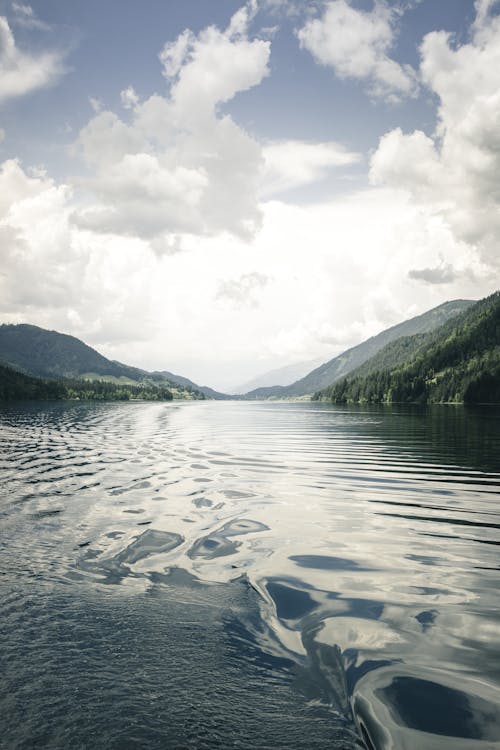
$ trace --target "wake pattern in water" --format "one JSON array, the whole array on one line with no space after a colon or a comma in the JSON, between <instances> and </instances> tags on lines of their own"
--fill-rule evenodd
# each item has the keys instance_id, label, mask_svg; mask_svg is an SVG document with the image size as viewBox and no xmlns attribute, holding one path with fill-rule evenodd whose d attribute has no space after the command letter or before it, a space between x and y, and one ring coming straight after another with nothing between
<instances>
[{"instance_id":1,"label":"wake pattern in water","mask_svg":"<svg viewBox=\"0 0 500 750\"><path fill-rule=\"evenodd\" d=\"M499 488L500 414L439 407L427 409L337 409L319 404L190 403L182 404L95 404L11 406L0 415L2 635L5 696L0 703L6 747L45 747L345 748L466 750L500 748Z\"/></svg>"}]
</instances>

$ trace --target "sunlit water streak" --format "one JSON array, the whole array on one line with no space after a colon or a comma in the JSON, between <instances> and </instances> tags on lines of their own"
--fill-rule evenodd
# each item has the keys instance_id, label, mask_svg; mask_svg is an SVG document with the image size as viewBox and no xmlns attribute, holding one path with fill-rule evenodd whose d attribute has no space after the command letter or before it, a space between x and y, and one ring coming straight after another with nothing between
<instances>
[{"instance_id":1,"label":"sunlit water streak","mask_svg":"<svg viewBox=\"0 0 500 750\"><path fill-rule=\"evenodd\" d=\"M55 404L11 405L0 410L1 531L1 651L0 746L8 748L362 748L381 750L467 750L500 748L500 616L499 612L500 476L500 412L449 407L341 409L320 404L206 403L174 404Z\"/></svg>"}]
</instances>

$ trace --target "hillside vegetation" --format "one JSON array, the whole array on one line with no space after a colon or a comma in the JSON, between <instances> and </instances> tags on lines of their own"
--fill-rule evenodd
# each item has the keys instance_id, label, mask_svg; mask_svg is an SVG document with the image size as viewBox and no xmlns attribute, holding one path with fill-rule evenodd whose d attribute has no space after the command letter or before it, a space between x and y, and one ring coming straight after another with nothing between
<instances>
[{"instance_id":1,"label":"hillside vegetation","mask_svg":"<svg viewBox=\"0 0 500 750\"><path fill-rule=\"evenodd\" d=\"M375 355L390 343L403 337L426 333L435 330L449 320L460 314L475 303L470 300L454 300L445 303L425 313L394 326L350 349L318 367L304 377L289 386L277 386L257 389L246 394L245 398L287 398L308 395L325 388L354 370Z\"/></svg>"},{"instance_id":2,"label":"hillside vegetation","mask_svg":"<svg viewBox=\"0 0 500 750\"><path fill-rule=\"evenodd\" d=\"M335 403L433 403L442 402L469 403L500 403L500 291L480 301L436 330L427 334L404 338L390 344L348 377L317 393L314 398L331 400Z\"/></svg>"},{"instance_id":3,"label":"hillside vegetation","mask_svg":"<svg viewBox=\"0 0 500 750\"><path fill-rule=\"evenodd\" d=\"M133 387L139 388L141 393L155 393L160 389L171 392L174 398L187 399L222 398L222 395L211 389L198 386L188 379L168 372L150 372L107 359L94 349L75 337L27 324L11 325L0 325L0 364L31 377L42 378L63 378L75 381L88 381L101 383L93 389L97 392L107 392L110 398L115 398L112 394L120 392L118 388L113 389L110 385L131 387L121 391L135 398ZM79 391L90 393L92 389L79 383ZM106 389L102 383L107 381L110 387Z\"/></svg>"},{"instance_id":4,"label":"hillside vegetation","mask_svg":"<svg viewBox=\"0 0 500 750\"><path fill-rule=\"evenodd\" d=\"M0 400L77 400L110 401L146 400L161 401L170 401L174 398L172 392L167 388L163 386L119 384L106 381L86 381L82 380L38 378L26 375L11 368L0 365Z\"/></svg>"}]
</instances>

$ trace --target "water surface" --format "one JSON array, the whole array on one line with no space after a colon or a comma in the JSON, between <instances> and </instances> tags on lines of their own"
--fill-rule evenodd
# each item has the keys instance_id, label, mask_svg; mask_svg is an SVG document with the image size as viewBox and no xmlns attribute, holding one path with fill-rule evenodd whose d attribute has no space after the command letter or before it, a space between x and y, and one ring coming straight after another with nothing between
<instances>
[{"instance_id":1,"label":"water surface","mask_svg":"<svg viewBox=\"0 0 500 750\"><path fill-rule=\"evenodd\" d=\"M243 748L421 750L467 750L500 748L500 643L499 586L500 412L493 409L433 408L339 408L321 404L201 402L165 404L17 404L0 410L1 531L0 562L0 746L8 748Z\"/></svg>"}]
</instances>

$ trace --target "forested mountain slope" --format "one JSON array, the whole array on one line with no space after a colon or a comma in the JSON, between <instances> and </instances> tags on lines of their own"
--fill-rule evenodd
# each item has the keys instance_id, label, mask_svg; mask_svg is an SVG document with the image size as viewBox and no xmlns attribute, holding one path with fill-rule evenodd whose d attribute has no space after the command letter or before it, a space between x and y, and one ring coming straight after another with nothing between
<instances>
[{"instance_id":1,"label":"forested mountain slope","mask_svg":"<svg viewBox=\"0 0 500 750\"><path fill-rule=\"evenodd\" d=\"M500 403L500 291L473 305L473 306L435 331L423 336L411 337L390 345L348 377L317 393L315 398L328 399L336 403L399 403L454 402L477 403Z\"/></svg>"},{"instance_id":2,"label":"forested mountain slope","mask_svg":"<svg viewBox=\"0 0 500 750\"><path fill-rule=\"evenodd\" d=\"M188 379L165 372L149 372L140 368L132 367L108 359L76 337L26 324L12 325L3 323L0 327L0 363L28 375L45 378L62 378L109 381L124 385L149 384L169 388L180 394L186 394L190 397L224 398L224 396L209 388L200 387Z\"/></svg>"},{"instance_id":3,"label":"forested mountain slope","mask_svg":"<svg viewBox=\"0 0 500 750\"><path fill-rule=\"evenodd\" d=\"M72 336L26 324L14 325L5 324L0 326L0 360L4 363L31 375L43 377L61 376L68 377L79 377L89 374L119 378L126 378L133 381L139 380L145 372L108 359L80 340Z\"/></svg>"},{"instance_id":4,"label":"forested mountain slope","mask_svg":"<svg viewBox=\"0 0 500 750\"><path fill-rule=\"evenodd\" d=\"M165 385L137 384L128 384L97 380L93 381L80 379L52 378L41 378L30 376L6 366L0 365L0 401L11 400L77 400L110 401L145 400L164 401L170 401L174 398L172 393Z\"/></svg>"},{"instance_id":5,"label":"forested mountain slope","mask_svg":"<svg viewBox=\"0 0 500 750\"><path fill-rule=\"evenodd\" d=\"M375 355L389 343L402 337L425 333L436 329L446 322L470 307L475 302L470 300L454 300L445 303L423 314L403 322L388 329L341 354L317 368L304 377L289 386L283 387L276 386L268 388L260 388L246 394L244 398L265 398L274 397L283 398L311 394L330 385L355 369Z\"/></svg>"}]
</instances>

